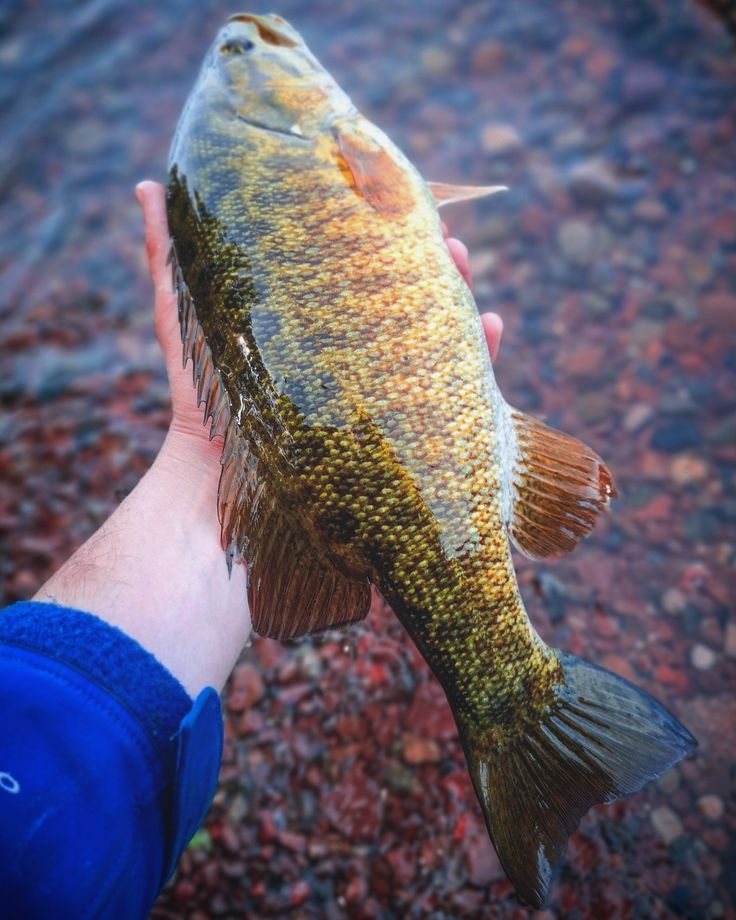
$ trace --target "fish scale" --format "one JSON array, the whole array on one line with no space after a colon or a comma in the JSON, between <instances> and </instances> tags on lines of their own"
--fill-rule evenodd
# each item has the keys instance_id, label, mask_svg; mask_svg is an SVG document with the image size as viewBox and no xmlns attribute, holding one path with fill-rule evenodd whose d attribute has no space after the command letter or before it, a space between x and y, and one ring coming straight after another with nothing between
<instances>
[{"instance_id":1,"label":"fish scale","mask_svg":"<svg viewBox=\"0 0 736 920\"><path fill-rule=\"evenodd\" d=\"M496 386L473 296L452 262L441 233L437 205L494 191L427 183L386 136L362 117L289 25L277 16L238 14L218 33L182 115L172 146L167 204L186 358L194 356L198 401L226 427L218 505L228 563L245 563L254 630L283 639L358 620L368 612L371 583L388 601L446 691L489 833L517 890L530 904L542 904L569 834L590 805L636 789L691 751L695 740L656 701L619 677L544 644L530 623L517 585L508 538L537 559L567 551L589 532L616 489L602 460L585 445L508 407Z\"/></svg>"}]
</instances>

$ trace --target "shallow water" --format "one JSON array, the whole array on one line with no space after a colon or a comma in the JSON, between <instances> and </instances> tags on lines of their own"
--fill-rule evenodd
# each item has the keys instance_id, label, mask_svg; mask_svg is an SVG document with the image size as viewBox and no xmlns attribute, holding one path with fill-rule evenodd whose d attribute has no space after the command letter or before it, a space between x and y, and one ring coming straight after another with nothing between
<instances>
[{"instance_id":1,"label":"shallow water","mask_svg":"<svg viewBox=\"0 0 736 920\"><path fill-rule=\"evenodd\" d=\"M518 563L519 578L533 618L548 641L621 672L663 700L699 736L700 753L638 796L587 816L572 843L546 917L720 917L735 910L732 812L736 627L733 623L736 425L736 46L726 24L703 4L678 0L593 4L570 0L542 3L296 3L280 7L365 113L393 137L429 179L510 185L509 194L449 213L450 228L470 245L478 305L501 312L507 326L496 375L509 401L588 441L609 461L622 494L611 515L573 556L554 564ZM150 298L133 184L143 177L162 179L170 136L211 34L234 8L226 3L101 3L9 3L0 12L0 254L1 429L0 566L6 601L28 596L102 521L147 468L163 438L170 413L164 373L151 330ZM453 917L527 917L503 879L484 835L451 722L421 660L389 613L376 610L367 622L342 634L287 647L257 640L246 652L230 696L222 787L205 827L154 916Z\"/></svg>"}]
</instances>

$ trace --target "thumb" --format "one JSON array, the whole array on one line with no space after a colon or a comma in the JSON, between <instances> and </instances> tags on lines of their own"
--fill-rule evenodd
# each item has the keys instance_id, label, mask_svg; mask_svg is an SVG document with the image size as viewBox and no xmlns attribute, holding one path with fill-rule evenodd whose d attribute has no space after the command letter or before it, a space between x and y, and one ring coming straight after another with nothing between
<instances>
[{"instance_id":1,"label":"thumb","mask_svg":"<svg viewBox=\"0 0 736 920\"><path fill-rule=\"evenodd\" d=\"M197 404L192 378L192 367L183 368L181 335L178 316L177 295L172 288L171 271L167 259L170 244L164 188L158 183L148 180L136 185L136 196L143 212L145 235L145 242L149 272L154 286L154 327L164 358L171 391L173 428L209 445L208 429L203 426L203 411Z\"/></svg>"},{"instance_id":2,"label":"thumb","mask_svg":"<svg viewBox=\"0 0 736 920\"><path fill-rule=\"evenodd\" d=\"M146 251L149 271L154 289L154 325L158 341L163 352L170 379L175 368L181 365L181 343L179 333L177 303L176 295L172 288L170 267L166 263L170 243L166 211L165 194L163 186L147 179L136 186L136 196L143 213Z\"/></svg>"}]
</instances>

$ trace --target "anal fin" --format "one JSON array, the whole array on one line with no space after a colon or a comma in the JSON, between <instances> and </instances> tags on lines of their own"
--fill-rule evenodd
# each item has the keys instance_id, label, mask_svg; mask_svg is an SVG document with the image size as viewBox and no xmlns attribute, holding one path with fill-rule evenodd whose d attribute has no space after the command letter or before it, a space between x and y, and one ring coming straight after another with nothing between
<instances>
[{"instance_id":1,"label":"anal fin","mask_svg":"<svg viewBox=\"0 0 736 920\"><path fill-rule=\"evenodd\" d=\"M573 549L593 528L599 515L617 493L612 475L600 457L584 443L524 414L505 406L507 435L513 462L507 521L508 532L515 545L530 558L543 558L563 554Z\"/></svg>"}]
</instances>

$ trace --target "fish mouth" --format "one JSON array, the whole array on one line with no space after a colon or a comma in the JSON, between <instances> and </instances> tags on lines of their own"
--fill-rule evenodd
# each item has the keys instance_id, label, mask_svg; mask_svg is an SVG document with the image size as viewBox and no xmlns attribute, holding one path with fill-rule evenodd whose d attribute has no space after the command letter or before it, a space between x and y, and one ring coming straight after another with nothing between
<instances>
[{"instance_id":1,"label":"fish mouth","mask_svg":"<svg viewBox=\"0 0 736 920\"><path fill-rule=\"evenodd\" d=\"M287 33L288 25L282 18L274 14L264 15L258 15L247 13L231 15L227 20L227 24L241 22L255 25L260 39L267 44L290 48L297 47L299 43Z\"/></svg>"}]
</instances>

